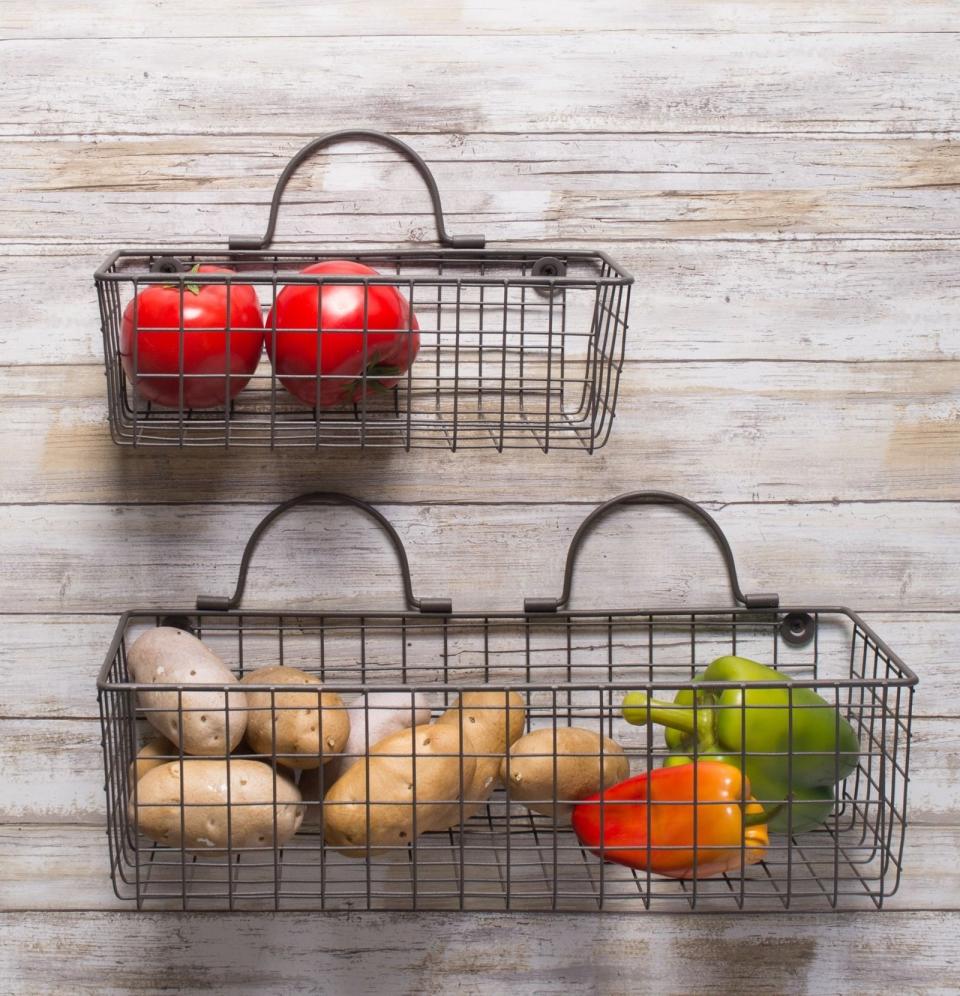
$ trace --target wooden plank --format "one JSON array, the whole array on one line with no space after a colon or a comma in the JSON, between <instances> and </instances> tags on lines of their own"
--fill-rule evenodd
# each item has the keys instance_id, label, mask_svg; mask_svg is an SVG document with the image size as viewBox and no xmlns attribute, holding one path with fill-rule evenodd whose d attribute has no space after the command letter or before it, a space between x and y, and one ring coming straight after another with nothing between
<instances>
[{"instance_id":1,"label":"wooden plank","mask_svg":"<svg viewBox=\"0 0 960 996\"><path fill-rule=\"evenodd\" d=\"M233 587L244 541L271 505L75 505L7 506L0 509L0 526L7 538L0 599L7 612L116 612L138 606L191 607L196 594L225 594ZM944 540L960 529L960 504L949 502L884 502L837 504L732 504L712 509L739 557L743 590L780 590L784 604L836 605L851 602L857 610L955 610L960 592L960 549ZM567 548L577 526L594 505L590 504L445 505L379 505L406 543L415 590L422 596L450 596L458 610L520 610L524 597L558 595ZM403 606L397 566L383 536L355 511L340 507L300 509L276 523L259 547L244 601L245 608L392 609ZM655 608L732 604L721 559L706 536L680 513L665 509L616 511L587 541L579 558L571 607L584 609Z\"/></svg>"},{"instance_id":2,"label":"wooden plank","mask_svg":"<svg viewBox=\"0 0 960 996\"><path fill-rule=\"evenodd\" d=\"M594 501L637 487L665 486L704 501L954 500L960 483L960 361L933 363L711 363L666 361L629 363L621 379L621 397L609 444L590 457L581 450L519 450L497 455L489 448L461 450L453 461L446 449L405 452L348 448L320 452L234 448L228 452L167 447L132 450L112 444L107 426L104 375L99 366L0 367L0 440L6 459L0 467L0 501L113 502L121 480L123 501L216 500L253 496L265 501L316 488L321 479L362 497L408 501ZM637 319L630 353L644 355L642 319Z\"/></svg>"},{"instance_id":3,"label":"wooden plank","mask_svg":"<svg viewBox=\"0 0 960 996\"><path fill-rule=\"evenodd\" d=\"M801 242L640 241L609 247L618 261L637 277L627 352L638 359L737 360L953 360L960 358L960 331L954 319L960 292L957 243L941 240L893 242L873 239ZM0 330L3 365L102 363L100 323L92 274L116 245L97 248L21 247L0 255L0 296L17 301L16 320ZM41 273L56 294L23 295L21 290ZM86 383L83 371L72 373Z\"/></svg>"},{"instance_id":4,"label":"wooden plank","mask_svg":"<svg viewBox=\"0 0 960 996\"><path fill-rule=\"evenodd\" d=\"M100 826L105 819L104 775L100 723L89 720L33 720L0 720L0 754L7 788L4 821L10 823L77 823ZM908 817L912 826L960 826L960 788L954 774L960 764L960 722L954 717L947 719L926 718L915 720L911 742ZM90 674L90 694L95 696L95 685Z\"/></svg>"},{"instance_id":5,"label":"wooden plank","mask_svg":"<svg viewBox=\"0 0 960 996\"><path fill-rule=\"evenodd\" d=\"M64 824L60 825L0 825L0 911L131 910L131 901L117 899L110 882L107 840L102 827ZM883 903L886 910L960 910L960 877L955 858L960 842L960 828L923 826L907 833L903 862L904 876L898 892Z\"/></svg>"},{"instance_id":6,"label":"wooden plank","mask_svg":"<svg viewBox=\"0 0 960 996\"><path fill-rule=\"evenodd\" d=\"M0 645L0 685L6 692L0 707L0 718L41 719L96 719L97 709L94 687L95 673L109 646L117 624L117 614L4 615L3 620L4 641ZM881 612L865 614L866 622L920 677L914 708L915 717L960 717L960 702L955 695L960 659L960 613ZM638 655L646 650L638 639L636 650ZM617 642L624 651L623 641Z\"/></svg>"},{"instance_id":7,"label":"wooden plank","mask_svg":"<svg viewBox=\"0 0 960 996\"><path fill-rule=\"evenodd\" d=\"M279 8L249 0L234 0L226 7L215 0L198 9L186 0L170 0L134 13L122 0L56 4L56 17L51 17L49 3L29 5L8 2L4 4L3 37L51 39L222 36L237 34L223 16L226 9L248 36L359 37L373 33L384 35L493 35L632 32L658 30L676 32L747 32L854 31L861 33L900 31L922 32L954 31L956 22L947 0L913 0L908 4L895 4L880 0L848 0L805 2L794 0L735 0L705 4L684 0L674 0L669 6L645 5L638 9L626 7L618 0L595 0L588 5L559 4L550 0L530 0L521 7L507 0L488 0L451 5L445 0L422 0L414 8L384 0L366 0L361 10L351 0L327 0L320 9L305 3Z\"/></svg>"},{"instance_id":8,"label":"wooden plank","mask_svg":"<svg viewBox=\"0 0 960 996\"><path fill-rule=\"evenodd\" d=\"M673 196L701 193L818 191L821 198L843 192L939 189L939 197L946 197L960 167L956 143L936 137L796 135L625 133L610 133L397 132L395 136L413 146L428 164L450 209L467 215L471 197L500 194L542 194L555 190L577 196L622 193ZM110 200L116 209L126 205L130 219L101 219L129 231L138 207L155 203L159 209L175 207L175 195L193 193L202 207L216 202L217 196L238 215L231 219L231 233L257 203L267 206L283 166L315 132L295 136L241 132L229 134L101 135L49 138L30 136L10 139L2 167L9 184L0 203L11 209L18 203L11 194L131 194L153 194L152 199ZM283 203L320 202L330 211L353 203L386 216L397 194L411 197L410 207L427 208L428 200L420 175L394 151L361 140L333 144L300 165L286 187ZM35 204L38 227L30 236L57 232L58 209L78 220L83 202L50 197ZM205 227L190 228L189 201L184 197L183 220L175 234L192 238L209 234ZM135 236L173 237L169 229L143 230L150 220L144 210ZM79 237L90 225L59 229L62 236ZM423 195L420 204L413 204L412 194Z\"/></svg>"},{"instance_id":9,"label":"wooden plank","mask_svg":"<svg viewBox=\"0 0 960 996\"><path fill-rule=\"evenodd\" d=\"M16 992L99 994L162 991L174 984L179 992L314 993L318 984L334 992L438 993L453 990L463 994L605 992L636 992L638 982L656 992L699 992L705 978L725 992L833 992L841 979L853 989L871 990L879 977L891 991L948 994L955 988L949 981L958 952L958 913L770 916L564 917L541 915L408 916L393 914L326 916L319 920L316 914L244 915L73 913L14 913L5 916L0 971ZM491 957L491 934L496 931L496 954Z\"/></svg>"},{"instance_id":10,"label":"wooden plank","mask_svg":"<svg viewBox=\"0 0 960 996\"><path fill-rule=\"evenodd\" d=\"M93 40L62 41L12 40L6 44L7 78L3 135L60 135L127 132L148 133L238 132L311 132L318 126L313 94L349 94L351 99L324 103L324 128L355 127L359 121L375 121L385 130L449 131L453 121L458 131L584 131L907 132L950 132L958 127L954 77L955 39L950 34L738 34L736 44L718 44L715 34L690 34L681 47L675 33L650 31L612 39L603 34L455 38L439 36L397 37L366 36L362 46L346 46L341 39L288 37L269 44L258 38L230 37L211 45L203 38L126 39L122 45ZM97 65L96 84L109 99L90 102L90 65ZM678 59L696 72L677 74ZM416 84L411 82L411 66L417 66ZM542 66L561 67L559 71L541 72Z\"/></svg>"},{"instance_id":11,"label":"wooden plank","mask_svg":"<svg viewBox=\"0 0 960 996\"><path fill-rule=\"evenodd\" d=\"M790 238L818 236L957 236L954 214L942 208L960 181L960 156L955 143L934 139L853 139L727 135L720 142L715 135L475 135L411 134L402 136L428 160L444 195L451 230L484 231L489 242L590 240L611 243L656 239ZM49 240L102 245L224 243L229 232L264 229L268 204L282 166L303 143L302 137L191 135L13 141L5 165L10 190L0 201L0 244ZM420 177L396 154L365 143L347 143L322 154L299 170L285 196L277 241L318 245L434 239L428 198Z\"/></svg>"}]
</instances>

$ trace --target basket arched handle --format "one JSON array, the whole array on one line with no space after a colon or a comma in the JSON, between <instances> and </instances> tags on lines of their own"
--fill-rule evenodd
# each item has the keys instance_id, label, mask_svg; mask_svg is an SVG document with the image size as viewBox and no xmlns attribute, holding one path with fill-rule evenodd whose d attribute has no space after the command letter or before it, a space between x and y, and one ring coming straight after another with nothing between
<instances>
[{"instance_id":1,"label":"basket arched handle","mask_svg":"<svg viewBox=\"0 0 960 996\"><path fill-rule=\"evenodd\" d=\"M383 145L398 152L414 166L424 180L431 198L436 222L438 241L445 246L457 249L484 249L486 240L483 235L451 236L446 230L439 191L432 173L422 158L407 144L382 132L359 129L352 129L332 132L311 141L297 152L286 166L277 183L271 203L268 225L264 237L233 236L229 237L229 249L234 250L266 250L273 241L279 208L283 193L290 179L302 163L322 149L339 142L354 140L363 140Z\"/></svg>"},{"instance_id":2,"label":"basket arched handle","mask_svg":"<svg viewBox=\"0 0 960 996\"><path fill-rule=\"evenodd\" d=\"M618 496L597 507L581 524L571 542L567 555L561 596L555 599L541 598L527 598L523 604L526 613L552 613L567 605L571 592L574 567L579 550L586 537L598 521L614 508L625 505L678 505L690 512L712 533L721 552L726 566L732 592L735 600L747 608L775 608L779 606L779 595L771 593L744 594L740 586L732 550L726 537L718 524L704 508L690 500L674 493L662 491L637 491Z\"/></svg>"},{"instance_id":3,"label":"basket arched handle","mask_svg":"<svg viewBox=\"0 0 960 996\"><path fill-rule=\"evenodd\" d=\"M409 608L425 613L448 614L453 610L450 599L419 599L414 596L408 559L402 541L390 522L374 506L346 494L334 492L309 492L291 499L276 507L261 520L246 543L241 561L237 582L233 595L228 597L198 595L196 606L198 610L229 611L237 607L243 595L251 559L263 534L275 519L296 506L307 504L332 503L346 504L361 510L380 525L394 549L399 564L406 603Z\"/></svg>"}]
</instances>

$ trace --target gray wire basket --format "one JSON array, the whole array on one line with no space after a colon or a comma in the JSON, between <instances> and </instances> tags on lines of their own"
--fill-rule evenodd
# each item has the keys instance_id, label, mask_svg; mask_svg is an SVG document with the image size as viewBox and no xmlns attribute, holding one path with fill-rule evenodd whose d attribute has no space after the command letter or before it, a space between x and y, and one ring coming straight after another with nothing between
<instances>
[{"instance_id":1,"label":"gray wire basket","mask_svg":"<svg viewBox=\"0 0 960 996\"><path fill-rule=\"evenodd\" d=\"M607 442L615 412L633 278L601 251L559 249L487 250L483 236L449 236L437 186L425 162L407 145L382 133L355 130L328 134L308 144L288 163L275 188L267 231L262 238L231 237L228 251L139 249L115 251L95 273L102 325L111 433L115 442L130 446L326 448L347 446L417 448L573 448L592 452ZM421 173L432 199L441 249L415 248L398 251L270 251L283 190L300 164L321 149L348 138L377 142L399 152ZM349 287L363 300L351 324L339 325L334 301ZM334 259L371 268L358 277L303 270ZM290 294L298 287L315 294L309 317L287 310ZM159 288L172 291L162 318L147 308L148 296ZM388 295L403 301L393 318L378 319L376 302ZM256 298L260 316L242 318L240 301ZM201 293L211 310L198 313ZM266 356L256 345L261 334Z\"/></svg>"},{"instance_id":2,"label":"gray wire basket","mask_svg":"<svg viewBox=\"0 0 960 996\"><path fill-rule=\"evenodd\" d=\"M319 493L287 501L264 519L247 544L234 596L198 599L196 609L130 611L122 616L99 677L111 874L117 894L143 908L259 910L802 910L877 908L899 887L904 842L914 675L860 617L844 607L781 607L777 596L742 593L729 544L705 510L668 492L640 492L613 499L589 515L571 545L561 598L528 600L522 612L454 612L449 600L415 598L403 544L379 511L347 496ZM264 802L267 828L260 840L197 853L181 841L150 839L138 824L147 802L139 797L134 765L157 686L132 679L128 654L135 637L161 624L189 629L242 676L264 665L291 665L322 681L323 693L336 692L366 732L358 757L370 747L371 693L390 690L407 698L411 714L425 702L434 720L472 689L514 694L526 730L584 727L621 745L632 776L660 770L668 752L655 727L625 723L620 707L628 690L662 696L695 688L694 674L718 655L737 654L765 661L789 677L791 735L779 755L802 763L791 736L804 720L802 690L814 689L855 732L860 745L856 764L839 780L831 812L815 828L793 833L795 800L787 800L786 832L772 834L762 860L754 863L745 847L724 874L681 880L601 860L563 822L510 798L500 786L481 806L466 808L463 787L433 804L453 807L449 826L420 833L414 813L411 839L368 845L359 858L325 832L332 806L322 787L283 767L292 761L277 744L218 757L229 768L253 758L298 780L304 821L293 838L280 841L273 831L288 814L276 792ZM304 502L346 502L372 516L381 525L399 558L407 610L297 612L239 609L248 567L261 534L277 516ZM620 607L581 611L566 609L578 547L598 519L620 504L678 504L711 530L723 553L737 607L649 611ZM244 708L228 705L237 685L168 685L179 730L192 707L183 697L198 689L220 694L235 722L245 721ZM291 685L250 686L268 697L276 718ZM197 761L171 745L161 758L181 774ZM229 794L217 818L236 821L243 805ZM461 738L457 763L487 759ZM192 803L180 794L175 823L183 826ZM320 685L306 684L293 690L319 697ZM366 798L367 832L376 803ZM716 686L744 691L742 682Z\"/></svg>"}]
</instances>

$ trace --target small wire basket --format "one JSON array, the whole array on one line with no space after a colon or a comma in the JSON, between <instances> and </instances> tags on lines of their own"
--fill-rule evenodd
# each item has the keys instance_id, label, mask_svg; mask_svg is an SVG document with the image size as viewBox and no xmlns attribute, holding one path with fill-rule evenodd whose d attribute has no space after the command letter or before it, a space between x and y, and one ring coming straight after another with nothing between
<instances>
[{"instance_id":1,"label":"small wire basket","mask_svg":"<svg viewBox=\"0 0 960 996\"><path fill-rule=\"evenodd\" d=\"M405 143L378 132L352 130L328 134L306 145L286 166L274 191L267 230L262 238L231 237L228 251L149 249L115 251L95 273L103 335L111 434L117 444L133 446L297 447L316 450L343 446L418 448L574 448L592 452L607 442L615 412L633 278L601 251L486 249L483 236L451 236L446 230L438 188L426 163ZM322 149L350 138L379 143L399 152L418 170L430 192L441 248L364 251L271 251L283 190L301 163Z\"/></svg>"},{"instance_id":2,"label":"small wire basket","mask_svg":"<svg viewBox=\"0 0 960 996\"><path fill-rule=\"evenodd\" d=\"M99 677L111 874L117 895L143 908L258 910L764 910L877 909L899 886L903 854L914 675L862 619L844 607L780 607L777 595L744 595L728 542L706 510L669 492L636 492L600 505L584 522L570 546L561 598L527 600L522 612L455 613L448 599L414 597L404 546L388 521L373 507L346 496L315 492L280 505L262 521L246 546L234 596L198 599L196 609L131 611L122 616ZM669 752L657 727L626 723L622 708L626 693L641 691L661 698L699 687L693 678L708 662L727 653L767 662L790 680L776 686L789 696L787 738L768 752L797 769L810 759L800 747L808 690L816 690L840 725L849 723L860 749L846 770L838 752L819 758L841 777L818 824L795 833L803 807L790 793L780 833L772 830L761 851L739 839L719 873L698 874L716 859L717 847L695 829L713 818L707 801L696 809L688 875L664 873L661 858L683 842L657 844L650 834L654 804L641 811L648 839L625 865L604 843L592 848L570 821L570 812L592 804L598 825L611 827L619 810L605 795L585 804L559 773L557 745L574 726L582 731L575 759L599 773L612 761L618 778L661 777ZM238 608L254 548L271 521L297 504L347 502L379 522L398 557L408 609L401 611L286 612ZM723 554L737 606L677 611L567 609L577 551L588 532L611 508L632 504L678 505L711 530ZM273 682L164 685L165 703L156 704L157 685L131 676L130 657L135 638L162 625L191 631L240 678L274 664L300 669L302 685ZM241 746L197 757L168 742L149 763L164 764L177 789L163 802L167 831L144 831L158 802L139 777L138 751L160 708L179 731L193 713L212 720L211 694L229 723L247 726ZM369 786L384 785L372 768L388 749L375 744L380 694L391 694L404 728L388 759L395 781L385 797L373 786L353 800L353 831L338 830L339 779L351 770ZM321 739L340 723L339 709L347 713L354 746L330 760L321 746L292 755L277 731L288 713L320 716ZM540 750L524 758L475 737L488 708L515 734L541 731ZM446 721L446 787L427 779L439 758L423 759L413 737L430 735ZM539 761L548 788L517 798L520 765ZM245 797L243 764L269 774L270 787L257 798ZM219 766L203 795L183 789L201 761ZM258 710L275 724L265 743L250 736ZM483 763L497 775L477 798L473 779ZM744 693L744 682L710 686ZM242 832L253 823L260 827L254 839ZM244 704L234 698L240 686L250 698Z\"/></svg>"}]
</instances>

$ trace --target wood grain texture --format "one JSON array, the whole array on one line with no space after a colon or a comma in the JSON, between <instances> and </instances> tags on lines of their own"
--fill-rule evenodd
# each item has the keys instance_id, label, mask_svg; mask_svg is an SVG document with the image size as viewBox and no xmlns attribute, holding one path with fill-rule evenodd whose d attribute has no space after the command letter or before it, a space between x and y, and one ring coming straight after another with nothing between
<instances>
[{"instance_id":1,"label":"wood grain texture","mask_svg":"<svg viewBox=\"0 0 960 996\"><path fill-rule=\"evenodd\" d=\"M956 203L960 158L955 143L941 140L802 138L798 137L683 135L547 135L534 148L523 136L494 134L465 136L403 135L429 163L445 196L451 230L484 230L489 243L585 240L614 244L653 239L779 239L846 236L957 237L956 214L941 209L945 201ZM15 139L3 168L11 189L0 202L0 245L81 239L114 245L225 243L228 232L265 228L266 208L283 165L303 143L303 138L251 136L118 137L109 141ZM276 239L296 245L434 240L427 193L417 173L396 154L360 141L327 149L300 169L286 192ZM91 215L104 220L90 229Z\"/></svg>"},{"instance_id":2,"label":"wood grain texture","mask_svg":"<svg viewBox=\"0 0 960 996\"><path fill-rule=\"evenodd\" d=\"M638 241L606 246L637 279L626 342L628 357L666 361L772 360L785 361L936 361L960 359L960 330L952 318L960 301L959 243L934 239L921 241L868 239L817 241ZM63 249L55 245L0 249L0 295L17 302L18 324L0 327L0 366L42 364L102 364L103 349L92 273L116 246L104 243L99 250L86 246ZM19 290L40 271L57 293L24 297ZM105 401L104 382L74 371L100 405ZM892 268L897 270L896 282L888 279ZM30 372L15 375L30 382ZM4 394L16 390L7 383Z\"/></svg>"},{"instance_id":3,"label":"wood grain texture","mask_svg":"<svg viewBox=\"0 0 960 996\"><path fill-rule=\"evenodd\" d=\"M5 570L0 577L0 599L8 612L118 612L126 608L191 608L197 594L226 594L233 587L244 543L269 505L33 505L0 507L0 529L5 535ZM960 548L943 540L960 530L960 502L774 505L732 504L712 510L738 556L744 591L780 591L783 604L840 605L851 601L858 610L896 610L911 606L955 612L960 593ZM558 594L568 543L593 504L379 505L406 544L415 591L426 597L451 597L457 610L518 611L525 597ZM398 568L384 537L355 511L340 507L298 509L276 523L258 546L243 605L247 608L392 609L403 607ZM733 605L719 552L694 524L670 509L627 509L612 513L585 543L578 558L571 608L600 609Z\"/></svg>"},{"instance_id":4,"label":"wood grain texture","mask_svg":"<svg viewBox=\"0 0 960 996\"><path fill-rule=\"evenodd\" d=\"M2 619L4 638L0 645L0 719L97 719L95 688L96 674L116 629L118 616L108 611L102 614L4 615ZM862 613L867 623L921 678L913 708L915 717L960 718L960 702L954 693L960 661L960 613L883 611Z\"/></svg>"},{"instance_id":5,"label":"wood grain texture","mask_svg":"<svg viewBox=\"0 0 960 996\"><path fill-rule=\"evenodd\" d=\"M10 319L0 329L0 794L0 992L396 992L784 992L953 991L959 921L954 857L960 820L960 732L956 703L960 606L960 380L958 183L957 10L949 0L675 0L671 3L339 0L311 3L0 0L5 85L0 95L0 298ZM381 501L408 544L420 593L454 596L459 607L518 607L524 594L553 594L571 531L594 502L628 488L662 486L708 501L732 539L746 589L780 588L785 598L851 601L919 674L904 881L889 914L771 917L317 916L124 915L109 886L93 679L121 608L132 602L176 602L231 586L243 536L271 503L321 485ZM121 242L222 246L226 233L260 230L272 185L290 153L319 132L363 125L405 137L435 168L454 231L484 230L493 243L604 247L638 276L621 412L610 445L592 460L577 454L342 455L122 453L107 442L93 269ZM354 146L309 165L293 182L279 233L289 245L370 247L433 237L420 180L381 150ZM289 521L264 543L250 586L251 604L398 605L395 568L378 534L338 513ZM614 520L585 549L574 597L579 605L616 601L729 603L717 556L689 522L656 513Z\"/></svg>"},{"instance_id":6,"label":"wood grain texture","mask_svg":"<svg viewBox=\"0 0 960 996\"><path fill-rule=\"evenodd\" d=\"M0 720L0 754L7 790L2 823L104 825L106 808L100 722L91 720ZM911 748L911 778L908 806L910 825L922 841L924 826L960 827L960 788L954 775L960 767L960 730L955 716L947 719L927 718L915 724Z\"/></svg>"},{"instance_id":7,"label":"wood grain texture","mask_svg":"<svg viewBox=\"0 0 960 996\"><path fill-rule=\"evenodd\" d=\"M15 913L4 916L2 976L35 992L115 993L158 992L176 982L179 992L315 993L319 981L335 992L437 994L568 993L572 990L614 994L636 993L639 983L652 992L785 992L832 993L838 985L871 992L879 977L890 990L948 995L955 989L949 976L920 966L952 965L958 956L958 913L938 912L850 916L800 915L774 918L723 916L619 916L558 918L545 915L480 915L463 918L390 914L327 916L319 926L315 914L244 915L152 914L135 916L112 913ZM496 956L491 958L491 932L496 930Z\"/></svg>"},{"instance_id":8,"label":"wood grain texture","mask_svg":"<svg viewBox=\"0 0 960 996\"><path fill-rule=\"evenodd\" d=\"M75 910L132 910L131 901L117 899L109 880L105 835L102 827L77 824L12 824L0 827L0 912L24 910L53 912ZM960 872L956 868L955 854L960 842L960 830L956 827L919 826L912 832L908 831L904 860L911 873L899 891L885 901L883 908L896 911L934 909L945 911L960 911ZM659 917L637 923L637 933L655 932L653 926ZM318 924L328 920L317 917Z\"/></svg>"},{"instance_id":9,"label":"wood grain texture","mask_svg":"<svg viewBox=\"0 0 960 996\"><path fill-rule=\"evenodd\" d=\"M206 132L235 133L238 107L248 132L309 134L317 131L317 101L329 94L348 94L350 99L323 102L323 128L355 127L358 120L375 120L383 130L556 132L561 131L901 133L953 132L960 122L954 98L957 37L951 34L741 34L733 45L710 34L691 34L683 39L683 61L697 73L677 74L679 38L670 32L648 31L616 37L602 33L496 37L395 36L366 35L362 47L341 38L285 36L281 53L255 38L229 37L212 44L196 38L130 38L119 44L93 39L71 41L12 39L5 44L8 78L2 136L140 133L192 134L200 116ZM95 64L104 102L89 100L90 66Z\"/></svg>"},{"instance_id":10,"label":"wood grain texture","mask_svg":"<svg viewBox=\"0 0 960 996\"><path fill-rule=\"evenodd\" d=\"M952 500L960 487L960 360L931 363L713 363L666 361L631 363L622 378L621 399L610 442L591 457L580 451L460 452L453 461L447 451L341 450L306 455L298 451L234 450L211 459L211 450L180 452L173 448L126 450L112 445L106 424L105 383L101 366L0 367L0 442L8 458L0 467L0 501L112 502L120 491L124 501L278 499L316 487L317 480L335 481L338 488L373 499L391 498L406 501L596 501L626 490L660 485L706 501Z\"/></svg>"},{"instance_id":11,"label":"wood grain texture","mask_svg":"<svg viewBox=\"0 0 960 996\"><path fill-rule=\"evenodd\" d=\"M521 7L508 0L462 0L454 5L444 0L422 0L413 7L384 0L328 0L320 7L307 3L286 4L281 7L249 0L235 0L230 9L246 35L266 38L289 35L362 37L372 33L388 35L495 35L635 32L657 30L676 32L724 32L851 31L859 33L902 31L953 31L956 25L948 0L916 0L904 5L884 0L773 0L727 0L706 4L682 0L672 0L668 8L659 4L625 5L619 0L594 0L589 5L557 3L553 0L529 0ZM51 4L50 0L27 6L6 0L2 37L36 37L49 39L157 37L189 37L195 34L226 36L242 33L225 23L216 9L208 5L198 8L187 0L166 0L135 11L120 0L75 0L68 4ZM48 16L52 7L57 17Z\"/></svg>"}]
</instances>

